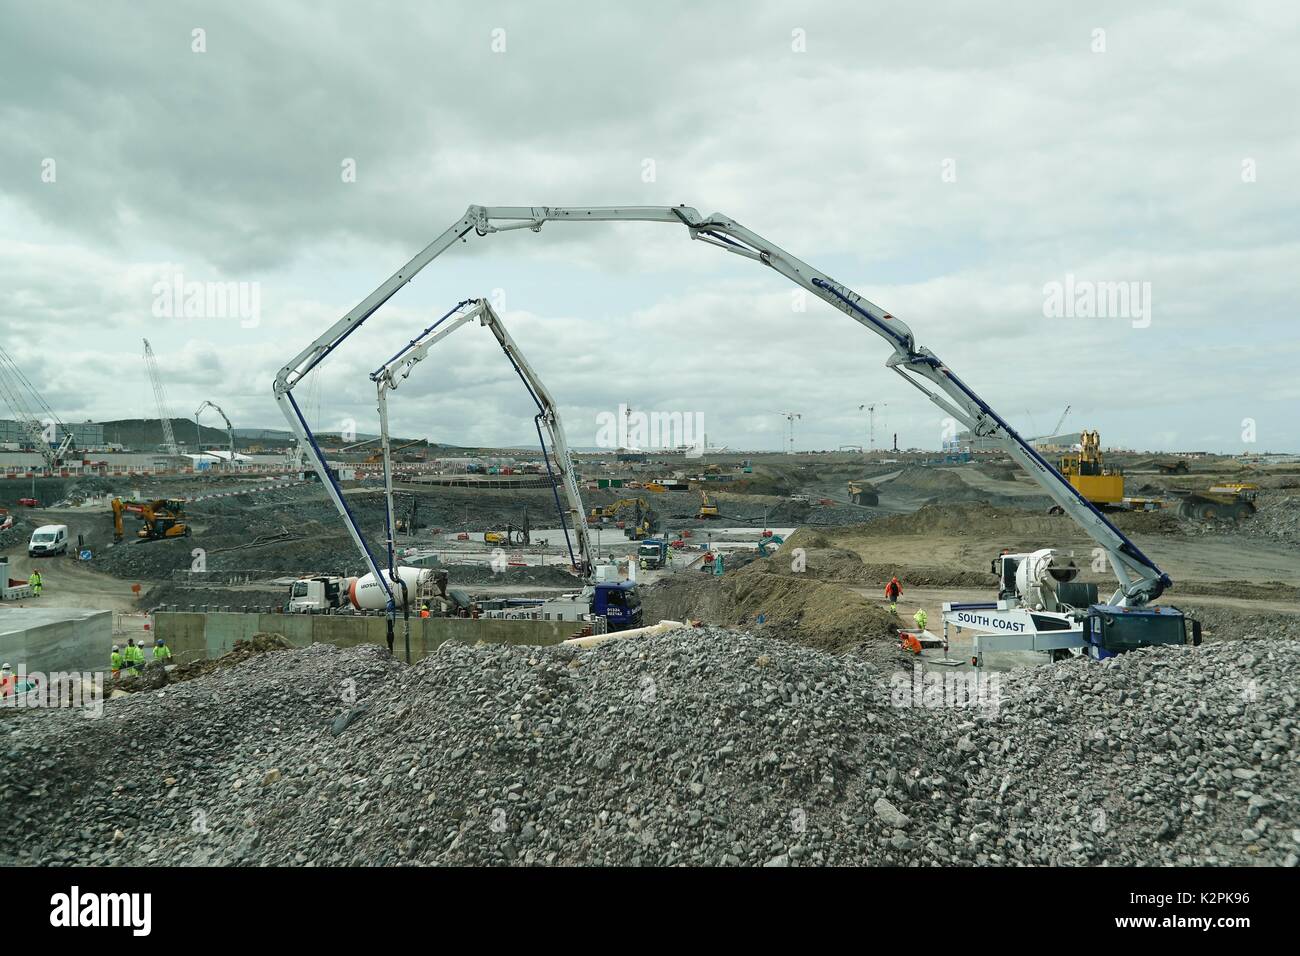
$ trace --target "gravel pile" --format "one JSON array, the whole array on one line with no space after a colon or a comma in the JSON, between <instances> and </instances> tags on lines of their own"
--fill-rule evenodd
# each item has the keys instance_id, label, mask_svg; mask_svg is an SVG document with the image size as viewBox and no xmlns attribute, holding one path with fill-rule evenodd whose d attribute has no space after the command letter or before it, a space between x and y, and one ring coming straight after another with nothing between
<instances>
[{"instance_id":1,"label":"gravel pile","mask_svg":"<svg viewBox=\"0 0 1300 956\"><path fill-rule=\"evenodd\" d=\"M1075 661L1002 675L1000 707L920 707L887 669L740 632L709 628L605 644L591 651L454 645L408 669L377 647L303 649L270 653L182 684L107 702L99 721L68 712L6 713L0 772L0 856L5 862L120 864L674 864L779 866L818 864L1295 864L1300 847L1296 699L1300 643L1266 640L1138 652L1105 664Z\"/></svg>"},{"instance_id":2,"label":"gravel pile","mask_svg":"<svg viewBox=\"0 0 1300 956\"><path fill-rule=\"evenodd\" d=\"M1257 499L1257 513L1239 526L1242 533L1252 537L1278 541L1300 547L1300 496L1265 491L1260 493Z\"/></svg>"}]
</instances>

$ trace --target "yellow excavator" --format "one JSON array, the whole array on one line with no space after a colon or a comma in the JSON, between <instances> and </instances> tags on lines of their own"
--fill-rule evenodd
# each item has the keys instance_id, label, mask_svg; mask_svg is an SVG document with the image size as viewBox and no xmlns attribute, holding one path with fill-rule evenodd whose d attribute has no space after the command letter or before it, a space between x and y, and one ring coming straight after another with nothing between
<instances>
[{"instance_id":1,"label":"yellow excavator","mask_svg":"<svg viewBox=\"0 0 1300 956\"><path fill-rule=\"evenodd\" d=\"M1068 454L1059 460L1059 471L1079 493L1095 506L1120 506L1124 499L1124 477L1121 471L1105 466L1101 455L1099 433L1094 430L1082 432L1079 451Z\"/></svg>"},{"instance_id":2,"label":"yellow excavator","mask_svg":"<svg viewBox=\"0 0 1300 956\"><path fill-rule=\"evenodd\" d=\"M142 520L142 526L137 532L137 538L144 540L159 540L189 536L191 532L184 515L184 502L177 499L156 499L148 502L126 501L115 497L111 503L114 525L114 539L120 541L124 536L123 515L128 513L136 515Z\"/></svg>"},{"instance_id":3,"label":"yellow excavator","mask_svg":"<svg viewBox=\"0 0 1300 956\"><path fill-rule=\"evenodd\" d=\"M716 504L711 500L706 491L700 488L701 503L698 511L695 517L698 520L715 520L721 518Z\"/></svg>"},{"instance_id":4,"label":"yellow excavator","mask_svg":"<svg viewBox=\"0 0 1300 956\"><path fill-rule=\"evenodd\" d=\"M588 523L601 524L616 518L623 508L634 508L633 520L624 529L630 539L636 541L648 537L657 530L658 515L644 498L624 498L603 507L591 507L588 517Z\"/></svg>"}]
</instances>

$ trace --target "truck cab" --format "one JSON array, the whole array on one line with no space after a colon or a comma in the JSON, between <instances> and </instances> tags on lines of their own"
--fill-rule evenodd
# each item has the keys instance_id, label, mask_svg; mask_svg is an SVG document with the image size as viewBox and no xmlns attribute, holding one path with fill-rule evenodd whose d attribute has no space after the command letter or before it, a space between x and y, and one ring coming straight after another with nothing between
<instances>
[{"instance_id":1,"label":"truck cab","mask_svg":"<svg viewBox=\"0 0 1300 956\"><path fill-rule=\"evenodd\" d=\"M642 614L641 601L636 585L632 582L602 582L594 585L594 593L591 603L591 614L606 616L609 631L617 631L640 627L642 623Z\"/></svg>"},{"instance_id":2,"label":"truck cab","mask_svg":"<svg viewBox=\"0 0 1300 956\"><path fill-rule=\"evenodd\" d=\"M348 602L347 589L351 579L343 577L320 576L296 580L290 587L290 597L286 607L287 613L311 613L330 612L338 609Z\"/></svg>"},{"instance_id":3,"label":"truck cab","mask_svg":"<svg viewBox=\"0 0 1300 956\"><path fill-rule=\"evenodd\" d=\"M1090 605L1084 635L1088 643L1089 656L1101 660L1136 648L1159 645L1201 645L1201 622L1190 620L1178 609L1167 606L1151 606L1136 608L1102 604Z\"/></svg>"},{"instance_id":4,"label":"truck cab","mask_svg":"<svg viewBox=\"0 0 1300 956\"><path fill-rule=\"evenodd\" d=\"M643 567L647 569L660 569L666 566L668 558L668 545L666 540L660 539L645 539L638 546L638 557Z\"/></svg>"}]
</instances>

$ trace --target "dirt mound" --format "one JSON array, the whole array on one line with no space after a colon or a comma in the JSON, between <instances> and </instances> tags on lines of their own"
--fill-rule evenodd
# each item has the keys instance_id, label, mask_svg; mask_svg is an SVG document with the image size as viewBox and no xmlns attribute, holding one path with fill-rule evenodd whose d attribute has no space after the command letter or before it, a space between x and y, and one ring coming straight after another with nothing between
<instances>
[{"instance_id":1,"label":"dirt mound","mask_svg":"<svg viewBox=\"0 0 1300 956\"><path fill-rule=\"evenodd\" d=\"M753 626L761 621L773 634L800 644L839 653L865 642L892 641L898 630L898 618L864 598L835 585L807 577L775 573L771 561L757 561L739 571L722 576L682 574L642 589L643 613L648 623L662 619L698 620L711 624Z\"/></svg>"},{"instance_id":2,"label":"dirt mound","mask_svg":"<svg viewBox=\"0 0 1300 956\"><path fill-rule=\"evenodd\" d=\"M1144 511L1116 512L1107 516L1122 531L1127 533L1180 535L1186 532L1185 526L1171 509L1159 511Z\"/></svg>"},{"instance_id":3,"label":"dirt mound","mask_svg":"<svg viewBox=\"0 0 1300 956\"><path fill-rule=\"evenodd\" d=\"M1014 482L1020 472L1016 466L1009 464L982 463L976 466L980 472L986 476L995 480Z\"/></svg>"},{"instance_id":4,"label":"dirt mound","mask_svg":"<svg viewBox=\"0 0 1300 956\"><path fill-rule=\"evenodd\" d=\"M953 470L910 465L902 469L896 478L888 483L888 488L895 491L909 490L922 493L941 493L970 490L968 484Z\"/></svg>"},{"instance_id":5,"label":"dirt mound","mask_svg":"<svg viewBox=\"0 0 1300 956\"><path fill-rule=\"evenodd\" d=\"M911 513L886 516L866 524L842 527L834 537L869 537L895 535L957 535L990 536L1017 534L1059 534L1066 524L1073 526L1065 517L1033 513L1011 508L999 508L980 501L945 504L928 504Z\"/></svg>"},{"instance_id":6,"label":"dirt mound","mask_svg":"<svg viewBox=\"0 0 1300 956\"><path fill-rule=\"evenodd\" d=\"M766 561L772 574L803 574L817 580L879 589L883 593L884 584L897 573L905 589L910 586L939 587L986 587L996 584L996 577L990 573L960 568L891 565L865 562L856 551L828 546L826 536L801 530L791 537L778 555ZM793 548L803 548L802 571L793 571Z\"/></svg>"}]
</instances>

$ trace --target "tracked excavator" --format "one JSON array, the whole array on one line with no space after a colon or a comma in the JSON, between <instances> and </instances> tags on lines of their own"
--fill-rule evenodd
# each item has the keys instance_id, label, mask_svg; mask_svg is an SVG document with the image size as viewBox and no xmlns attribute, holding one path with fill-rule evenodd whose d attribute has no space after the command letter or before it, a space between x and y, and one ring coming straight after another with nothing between
<instances>
[{"instance_id":1,"label":"tracked excavator","mask_svg":"<svg viewBox=\"0 0 1300 956\"><path fill-rule=\"evenodd\" d=\"M114 498L111 503L114 526L114 539L121 542L125 534L123 516L129 513L137 516L143 521L136 537L141 541L152 541L191 536L190 528L185 520L184 502L176 499L158 499L146 502L130 501Z\"/></svg>"},{"instance_id":2,"label":"tracked excavator","mask_svg":"<svg viewBox=\"0 0 1300 956\"><path fill-rule=\"evenodd\" d=\"M289 425L305 440L305 422L291 395L294 385L435 258L457 244L522 229L538 235L550 223L643 222L667 224L684 229L691 239L770 268L840 311L883 340L892 351L885 365L975 436L999 444L1079 527L1097 543L1096 554L1117 578L1113 594L1101 601L1058 586L1073 583L1078 571L1070 555L1049 548L998 558L1004 584L996 601L944 604L944 624L976 630L976 664L981 660L981 640L988 649L1027 649L1053 653L1083 653L1099 659L1134 647L1188 642L1187 621L1180 610L1156 603L1173 584L1169 576L940 359L933 351L920 345L907 323L720 212L706 215L688 206L559 207L470 205L463 216L294 357L279 372L272 388ZM1199 626L1193 624L1192 643L1199 643Z\"/></svg>"}]
</instances>

